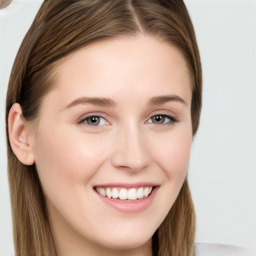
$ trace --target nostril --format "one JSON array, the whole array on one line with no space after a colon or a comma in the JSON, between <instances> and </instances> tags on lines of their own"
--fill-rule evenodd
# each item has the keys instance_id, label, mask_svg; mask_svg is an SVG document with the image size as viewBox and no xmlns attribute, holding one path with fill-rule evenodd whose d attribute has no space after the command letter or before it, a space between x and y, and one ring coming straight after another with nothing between
<instances>
[{"instance_id":1,"label":"nostril","mask_svg":"<svg viewBox=\"0 0 256 256\"><path fill-rule=\"evenodd\" d=\"M12 0L0 0L0 9L1 9L5 8L11 4Z\"/></svg>"}]
</instances>

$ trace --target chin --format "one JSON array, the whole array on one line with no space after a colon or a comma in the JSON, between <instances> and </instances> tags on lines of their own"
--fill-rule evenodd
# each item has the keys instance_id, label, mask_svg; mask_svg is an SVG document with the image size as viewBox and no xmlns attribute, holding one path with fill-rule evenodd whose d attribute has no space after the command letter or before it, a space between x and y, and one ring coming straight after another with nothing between
<instances>
[{"instance_id":1,"label":"chin","mask_svg":"<svg viewBox=\"0 0 256 256\"><path fill-rule=\"evenodd\" d=\"M119 234L113 235L113 234L109 236L104 238L100 241L101 245L105 247L106 248L118 251L127 250L131 250L146 246L150 243L151 245L151 240L154 233L147 234L138 229L139 230L136 230L132 233L125 235L127 234Z\"/></svg>"}]
</instances>

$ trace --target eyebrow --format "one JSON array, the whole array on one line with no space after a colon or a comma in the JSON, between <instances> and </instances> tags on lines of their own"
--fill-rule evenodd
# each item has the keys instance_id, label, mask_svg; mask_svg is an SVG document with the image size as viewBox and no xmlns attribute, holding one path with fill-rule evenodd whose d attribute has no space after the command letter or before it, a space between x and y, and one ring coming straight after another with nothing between
<instances>
[{"instance_id":1,"label":"eyebrow","mask_svg":"<svg viewBox=\"0 0 256 256\"><path fill-rule=\"evenodd\" d=\"M115 106L115 102L112 100L108 98L96 97L80 97L71 102L70 104L65 107L65 109L78 105L84 105L89 104L94 105L107 107L111 107Z\"/></svg>"},{"instance_id":2,"label":"eyebrow","mask_svg":"<svg viewBox=\"0 0 256 256\"><path fill-rule=\"evenodd\" d=\"M112 99L101 97L81 97L76 99L66 106L64 109L70 108L77 105L84 105L88 104L106 107L112 107L116 106L116 104ZM163 96L156 96L150 99L149 104L150 105L160 105L164 104L168 102L178 102L187 105L187 104L184 99L176 95L165 95Z\"/></svg>"},{"instance_id":3,"label":"eyebrow","mask_svg":"<svg viewBox=\"0 0 256 256\"><path fill-rule=\"evenodd\" d=\"M164 104L168 102L177 102L187 105L186 101L180 97L176 95L165 95L163 96L156 96L150 99L149 104L152 105L160 105Z\"/></svg>"}]
</instances>

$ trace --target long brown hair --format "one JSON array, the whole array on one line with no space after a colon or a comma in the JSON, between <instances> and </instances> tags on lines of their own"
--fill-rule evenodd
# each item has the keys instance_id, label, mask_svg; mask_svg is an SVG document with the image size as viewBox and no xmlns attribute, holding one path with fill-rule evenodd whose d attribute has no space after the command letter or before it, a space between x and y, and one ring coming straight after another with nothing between
<instances>
[{"instance_id":1,"label":"long brown hair","mask_svg":"<svg viewBox=\"0 0 256 256\"><path fill-rule=\"evenodd\" d=\"M33 120L37 119L42 99L52 87L51 76L55 65L64 57L94 42L123 35L132 35L142 33L153 35L175 46L183 55L189 69L192 94L191 113L193 133L194 136L198 129L201 107L202 76L200 58L193 26L183 0L45 0L35 18L20 47L12 69L7 95L6 106L6 130L8 139L8 114L11 107L16 102L21 105L25 120ZM15 156L8 140L8 171L12 210L14 242L16 255L26 256L31 255L37 255L52 256L56 255L54 248L44 197L36 170L35 165L29 166L23 165ZM169 213L153 237L153 254L160 256L194 256L195 214L188 184L186 178L177 199Z\"/></svg>"}]
</instances>

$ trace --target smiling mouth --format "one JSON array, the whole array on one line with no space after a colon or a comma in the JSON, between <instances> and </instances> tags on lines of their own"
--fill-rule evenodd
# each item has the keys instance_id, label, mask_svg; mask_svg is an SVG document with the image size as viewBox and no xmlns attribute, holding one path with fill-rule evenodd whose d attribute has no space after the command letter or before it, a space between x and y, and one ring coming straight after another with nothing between
<instances>
[{"instance_id":1,"label":"smiling mouth","mask_svg":"<svg viewBox=\"0 0 256 256\"><path fill-rule=\"evenodd\" d=\"M146 198L150 195L154 188L153 186L148 186L150 187L128 188L130 189L125 188L115 187L111 188L107 187L107 188L100 187L96 187L95 190L97 193L104 197L124 201L134 201Z\"/></svg>"}]
</instances>

